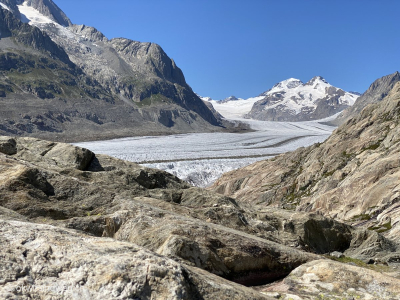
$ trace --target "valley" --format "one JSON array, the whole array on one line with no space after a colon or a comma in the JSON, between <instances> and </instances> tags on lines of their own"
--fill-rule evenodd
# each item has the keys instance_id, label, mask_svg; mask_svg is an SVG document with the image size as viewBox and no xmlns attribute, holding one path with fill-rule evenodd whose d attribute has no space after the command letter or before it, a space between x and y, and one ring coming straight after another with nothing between
<instances>
[{"instance_id":1,"label":"valley","mask_svg":"<svg viewBox=\"0 0 400 300\"><path fill-rule=\"evenodd\" d=\"M250 164L257 161L267 159L279 154L316 143L323 142L331 133L335 127L322 124L331 118L319 121L299 122L275 122L240 119L235 120L249 124L254 131L245 133L197 133L162 136L148 136L99 141L76 143L75 145L89 149L96 153L106 154L114 157L138 163L148 167L164 170L196 186L205 187L211 184L224 173Z\"/></svg>"},{"instance_id":2,"label":"valley","mask_svg":"<svg viewBox=\"0 0 400 300\"><path fill-rule=\"evenodd\" d=\"M381 16L394 24L387 26L375 18L380 10L363 7L381 27L373 25L379 35L373 35L362 19L359 7L343 9L343 4L304 5L302 1L256 1L251 5L221 0L222 15L215 2L158 2L156 6L148 6L148 1L120 1L111 5L91 5L89 1L49 0L0 0L0 299L36 299L231 300L400 299L400 73L393 70L400 62L393 58L384 43L394 40L380 28L395 28L396 15L386 8ZM364 40L378 45L381 52L363 57L373 49ZM84 13L80 25L71 22L80 12ZM340 14L344 31L335 22ZM227 97L227 92L249 98ZM332 84L317 74L325 74ZM381 70L370 63L377 62Z\"/></svg>"}]
</instances>

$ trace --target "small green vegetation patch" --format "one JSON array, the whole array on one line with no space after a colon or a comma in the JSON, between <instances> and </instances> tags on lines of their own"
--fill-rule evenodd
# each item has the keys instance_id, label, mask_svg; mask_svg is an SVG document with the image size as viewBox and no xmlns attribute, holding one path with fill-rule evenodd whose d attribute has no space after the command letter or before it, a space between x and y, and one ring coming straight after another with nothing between
<instances>
[{"instance_id":1,"label":"small green vegetation patch","mask_svg":"<svg viewBox=\"0 0 400 300\"><path fill-rule=\"evenodd\" d=\"M348 264L354 265L360 267L365 268L379 272L388 272L392 269L389 266L380 264L368 264L364 262L361 260L345 256L340 258L328 255L322 255L326 258L335 261Z\"/></svg>"},{"instance_id":2,"label":"small green vegetation patch","mask_svg":"<svg viewBox=\"0 0 400 300\"><path fill-rule=\"evenodd\" d=\"M150 106L154 105L158 105L164 103L170 103L171 101L170 99L165 96L161 94L153 94L149 97L145 98L141 101L137 103L136 104L140 107Z\"/></svg>"}]
</instances>

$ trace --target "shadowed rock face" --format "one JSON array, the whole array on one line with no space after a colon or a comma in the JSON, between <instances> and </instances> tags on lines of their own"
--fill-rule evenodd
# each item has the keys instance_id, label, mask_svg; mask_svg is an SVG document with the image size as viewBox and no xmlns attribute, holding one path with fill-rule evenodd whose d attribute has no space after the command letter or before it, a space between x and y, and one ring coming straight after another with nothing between
<instances>
[{"instance_id":1,"label":"shadowed rock face","mask_svg":"<svg viewBox=\"0 0 400 300\"><path fill-rule=\"evenodd\" d=\"M301 148L291 153L283 154L271 160L259 162L244 168L224 174L211 189L225 195L235 197L238 202L251 202L262 206L269 205L291 209L315 212L365 228L381 232L392 241L399 242L398 233L399 229L400 165L399 154L400 85L398 82L381 102L367 106L361 113L338 128L326 142L306 148Z\"/></svg>"}]
</instances>

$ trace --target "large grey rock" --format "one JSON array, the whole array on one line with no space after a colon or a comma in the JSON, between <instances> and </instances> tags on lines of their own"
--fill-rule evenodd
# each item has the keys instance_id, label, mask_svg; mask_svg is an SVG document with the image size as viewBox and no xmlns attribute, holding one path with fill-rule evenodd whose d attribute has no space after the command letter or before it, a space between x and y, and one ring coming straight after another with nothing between
<instances>
[{"instance_id":1,"label":"large grey rock","mask_svg":"<svg viewBox=\"0 0 400 300\"><path fill-rule=\"evenodd\" d=\"M16 221L5 221L0 219L0 233L2 240L0 267L1 272L0 285L0 298L5 299L41 299L45 298L58 299L197 299L247 299L268 299L266 296L196 268L181 264L132 244L116 241L111 239L90 237L68 230L46 225L42 225Z\"/></svg>"},{"instance_id":2,"label":"large grey rock","mask_svg":"<svg viewBox=\"0 0 400 300\"><path fill-rule=\"evenodd\" d=\"M8 137L1 137L0 135L0 152L8 155L12 155L16 153L17 153L16 143L15 139Z\"/></svg>"},{"instance_id":3,"label":"large grey rock","mask_svg":"<svg viewBox=\"0 0 400 300\"><path fill-rule=\"evenodd\" d=\"M0 205L32 220L77 229L91 235L109 237L138 244L161 254L201 268L229 279L252 284L269 281L287 274L290 270L307 261L318 258L317 256L276 243L268 239L251 235L255 229L249 225L245 211L233 200L199 188L191 187L172 175L162 171L142 167L136 164L101 155L94 157L84 149L69 145L44 141L32 138L17 138L17 153L12 157L0 156L0 176L2 183L0 190Z\"/></svg>"}]
</instances>

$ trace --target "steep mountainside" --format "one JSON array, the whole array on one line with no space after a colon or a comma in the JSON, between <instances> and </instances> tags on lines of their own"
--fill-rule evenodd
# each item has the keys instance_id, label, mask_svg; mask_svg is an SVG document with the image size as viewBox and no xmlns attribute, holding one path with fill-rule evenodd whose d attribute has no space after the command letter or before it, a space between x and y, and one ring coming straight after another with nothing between
<instances>
[{"instance_id":1,"label":"steep mountainside","mask_svg":"<svg viewBox=\"0 0 400 300\"><path fill-rule=\"evenodd\" d=\"M61 10L50 0L2 1L0 28L1 35L0 46L0 58L2 62L0 66L0 95L3 102L0 114L5 120L0 125L0 129L3 133L14 134L30 134L58 139L62 131L64 140L88 139L143 134L220 130L221 122L193 92L186 82L182 72L157 44L142 43L124 39L109 40L96 30L90 27L73 25ZM87 136L80 135L83 127ZM30 24L22 24L18 18ZM17 9L20 13L11 13Z\"/></svg>"},{"instance_id":2,"label":"steep mountainside","mask_svg":"<svg viewBox=\"0 0 400 300\"><path fill-rule=\"evenodd\" d=\"M245 117L259 120L274 121L302 121L322 119L333 115L354 104L358 96L344 91L329 84L322 77L318 76L313 78L308 82L304 84L299 80L292 78L281 82L277 84L271 89L260 95L265 97L253 104L251 111Z\"/></svg>"},{"instance_id":3,"label":"steep mountainside","mask_svg":"<svg viewBox=\"0 0 400 300\"><path fill-rule=\"evenodd\" d=\"M290 279L305 271L301 264L327 265L318 268L319 273L328 272L333 265L338 272L345 272L352 287L368 293L369 280L360 282L356 279L366 272L374 279L385 299L398 296L399 279L364 268L368 265L356 259L388 261L398 255L399 245L390 242L378 233L355 228L320 215L266 208L260 210L240 205L230 198L189 185L170 174L103 155L96 155L87 149L31 138L0 137L0 236L2 241L0 267L2 278L0 282L0 297L6 299L22 298L41 299L48 297L63 299L79 296L85 299L276 299L276 294L271 294L274 298L245 287L266 284L286 276L292 271L285 283L292 285L293 292L278 290L278 297L306 290L295 288L304 284L299 277L297 282ZM364 267L356 267L324 259L333 251L340 251ZM337 291L323 290L317 285L308 292L330 296ZM338 279L325 276L319 280L337 284ZM390 275L396 269L379 265Z\"/></svg>"},{"instance_id":4,"label":"steep mountainside","mask_svg":"<svg viewBox=\"0 0 400 300\"><path fill-rule=\"evenodd\" d=\"M382 100L392 89L397 82L400 81L400 72L395 72L395 73L382 77L373 82L366 92L360 97L356 101L353 106L346 109L333 121L331 123L335 125L340 125L344 123L351 118L356 116L369 104L378 102Z\"/></svg>"},{"instance_id":5,"label":"steep mountainside","mask_svg":"<svg viewBox=\"0 0 400 300\"><path fill-rule=\"evenodd\" d=\"M348 121L334 132L328 140L321 144L316 144L307 148L301 148L291 153L284 154L270 160L259 162L249 166L226 174L215 183L212 189L222 194L232 196L238 200L263 206L268 205L290 209L316 212L362 227L381 232L392 240L399 241L400 219L400 138L400 85L399 81L385 98L379 103L368 105L359 115ZM379 85L374 88L380 90Z\"/></svg>"}]
</instances>

